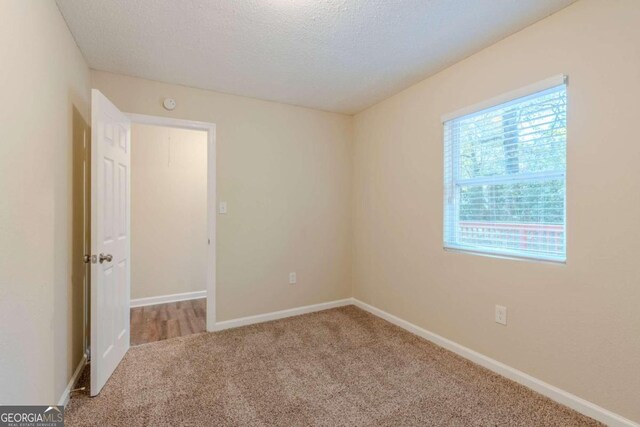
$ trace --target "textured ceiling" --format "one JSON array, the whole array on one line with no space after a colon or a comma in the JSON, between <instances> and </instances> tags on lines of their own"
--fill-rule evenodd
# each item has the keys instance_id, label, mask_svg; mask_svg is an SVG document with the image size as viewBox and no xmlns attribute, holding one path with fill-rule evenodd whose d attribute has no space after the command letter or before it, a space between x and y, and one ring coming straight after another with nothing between
<instances>
[{"instance_id":1,"label":"textured ceiling","mask_svg":"<svg viewBox=\"0 0 640 427\"><path fill-rule=\"evenodd\" d=\"M336 112L355 113L568 5L575 0L135 0L57 0L58 5L90 67L95 69Z\"/></svg>"}]
</instances>

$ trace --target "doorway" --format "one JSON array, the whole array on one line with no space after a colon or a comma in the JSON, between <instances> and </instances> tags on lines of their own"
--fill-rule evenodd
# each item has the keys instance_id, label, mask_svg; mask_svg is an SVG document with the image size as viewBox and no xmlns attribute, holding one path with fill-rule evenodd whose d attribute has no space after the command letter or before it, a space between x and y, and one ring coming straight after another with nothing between
<instances>
[{"instance_id":1,"label":"doorway","mask_svg":"<svg viewBox=\"0 0 640 427\"><path fill-rule=\"evenodd\" d=\"M131 179L132 171L131 158L132 144L132 125L138 124L204 132L206 136L206 172L199 175L206 185L198 185L206 195L204 220L206 224L201 226L201 249L189 249L185 255L199 251L200 264L204 264L204 274L199 273L200 281L205 280L205 296L202 317L206 317L206 330L213 331L215 326L215 289L216 249L215 206L216 197L215 124L124 113L99 91L92 88L92 98L90 180L90 231L91 252L82 257L90 266L90 392L93 397L99 393L130 347L131 315L131 214L132 208ZM156 241L154 245L172 250L172 238L166 227L155 231ZM185 222L182 211L174 212L169 216L179 225ZM145 250L137 258L152 260L157 251ZM183 303L187 299L183 294L169 294L175 300L162 302ZM147 270L161 269L164 265L152 262ZM165 209L160 205L151 214L156 215ZM160 186L161 191L170 191ZM188 265L183 271L191 270Z\"/></svg>"},{"instance_id":2,"label":"doorway","mask_svg":"<svg viewBox=\"0 0 640 427\"><path fill-rule=\"evenodd\" d=\"M133 121L131 127L131 319L130 344L137 345L206 331L207 251L209 243L207 217L207 157L208 131L153 124L143 124Z\"/></svg>"},{"instance_id":3,"label":"doorway","mask_svg":"<svg viewBox=\"0 0 640 427\"><path fill-rule=\"evenodd\" d=\"M130 114L131 128L131 346L214 329L215 304L215 128L213 124L134 114Z\"/></svg>"}]
</instances>

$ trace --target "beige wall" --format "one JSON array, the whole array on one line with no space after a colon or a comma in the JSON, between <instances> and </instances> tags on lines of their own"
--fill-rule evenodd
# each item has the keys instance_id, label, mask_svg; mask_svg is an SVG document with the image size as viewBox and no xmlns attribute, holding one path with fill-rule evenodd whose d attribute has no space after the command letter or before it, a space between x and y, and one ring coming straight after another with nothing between
<instances>
[{"instance_id":1,"label":"beige wall","mask_svg":"<svg viewBox=\"0 0 640 427\"><path fill-rule=\"evenodd\" d=\"M357 115L354 124L354 296L384 310L634 420L640 421L640 226L640 146L636 130L640 109L640 3L636 0L583 0ZM441 115L560 73L568 73L568 176L567 180L568 262L564 265L522 262L443 252L442 246L443 154ZM506 328L493 322L494 304L507 305L510 321Z\"/></svg>"},{"instance_id":2,"label":"beige wall","mask_svg":"<svg viewBox=\"0 0 640 427\"><path fill-rule=\"evenodd\" d=\"M219 321L350 297L351 238L350 195L351 154L350 149L351 117L281 104L101 72L92 71L92 83L123 111L128 112L216 123L217 165L217 198L228 203L228 215L217 215L217 320ZM163 97L175 97L178 106L172 113L162 109ZM291 270L297 272L297 285L288 285L288 274Z\"/></svg>"},{"instance_id":3,"label":"beige wall","mask_svg":"<svg viewBox=\"0 0 640 427\"><path fill-rule=\"evenodd\" d=\"M135 299L206 290L207 264L207 132L133 123L132 127L131 168L131 298Z\"/></svg>"},{"instance_id":4,"label":"beige wall","mask_svg":"<svg viewBox=\"0 0 640 427\"><path fill-rule=\"evenodd\" d=\"M62 17L53 1L2 0L0 4L0 92L3 98L0 107L0 276L0 404L57 403L81 355L78 340L82 340L82 334L72 328L78 314L71 306L78 293L72 288L71 254L72 250L72 146L75 108L78 112L75 120L88 122L90 77L88 69Z\"/></svg>"}]
</instances>

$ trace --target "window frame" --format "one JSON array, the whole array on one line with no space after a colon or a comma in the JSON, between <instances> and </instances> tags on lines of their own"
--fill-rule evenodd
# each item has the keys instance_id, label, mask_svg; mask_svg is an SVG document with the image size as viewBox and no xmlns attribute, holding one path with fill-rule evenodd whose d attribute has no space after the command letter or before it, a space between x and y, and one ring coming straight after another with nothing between
<instances>
[{"instance_id":1,"label":"window frame","mask_svg":"<svg viewBox=\"0 0 640 427\"><path fill-rule=\"evenodd\" d=\"M561 74L501 95L496 97L442 116L444 173L443 178L444 200L443 223L443 249L448 252L465 253L490 257L516 260L557 264L566 264L567 260L567 179L566 144L565 148L565 170L558 170L522 173L514 176L504 175L460 179L458 170L460 150L456 145L458 139L453 135L448 148L446 135L444 131L447 122L488 110L495 107L502 107L510 102L522 99L559 86L564 85L566 91L568 79L566 75ZM564 252L563 257L543 256L513 249L499 250L478 246L458 244L459 238L460 195L460 186L485 185L498 185L516 182L521 183L529 183L538 182L562 178L564 182L564 190L563 242ZM455 134L459 130L454 126L450 131ZM450 159L446 158L450 149ZM447 166L447 160L452 163Z\"/></svg>"}]
</instances>

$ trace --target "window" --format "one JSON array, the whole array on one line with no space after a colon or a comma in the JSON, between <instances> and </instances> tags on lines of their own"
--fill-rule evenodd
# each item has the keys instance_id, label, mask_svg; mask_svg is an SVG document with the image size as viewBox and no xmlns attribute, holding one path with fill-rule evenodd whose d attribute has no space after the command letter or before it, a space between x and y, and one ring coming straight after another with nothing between
<instances>
[{"instance_id":1,"label":"window","mask_svg":"<svg viewBox=\"0 0 640 427\"><path fill-rule=\"evenodd\" d=\"M564 76L559 76L491 101L479 107L472 107L444 118L445 177L444 248L491 255L564 262L566 258L566 88Z\"/></svg>"}]
</instances>

